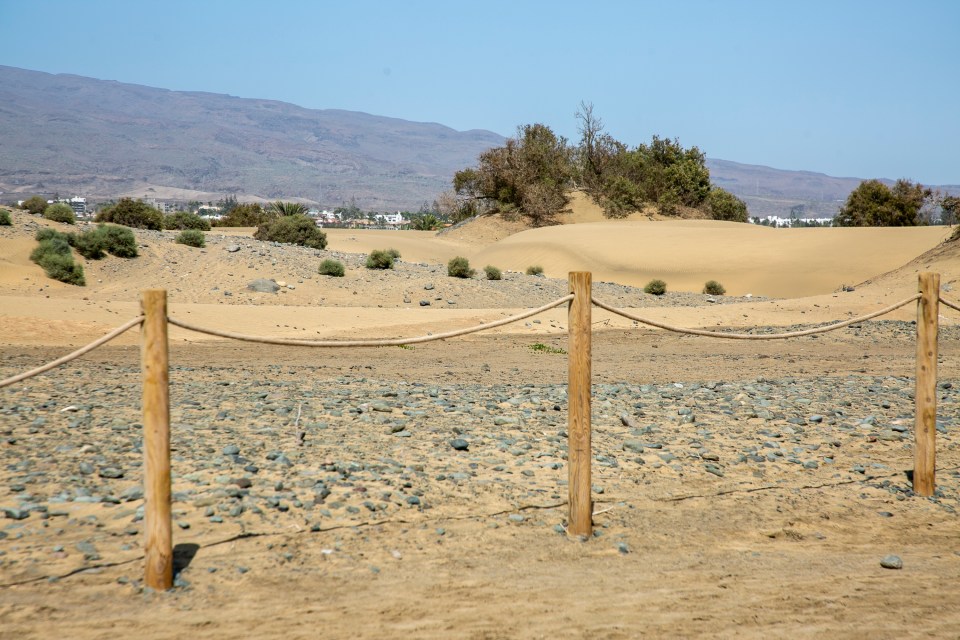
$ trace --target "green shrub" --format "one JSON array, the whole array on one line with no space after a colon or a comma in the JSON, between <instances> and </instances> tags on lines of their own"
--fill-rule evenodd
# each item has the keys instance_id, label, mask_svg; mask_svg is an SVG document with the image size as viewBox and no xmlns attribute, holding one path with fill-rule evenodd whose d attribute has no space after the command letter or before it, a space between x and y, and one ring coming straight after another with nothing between
<instances>
[{"instance_id":1,"label":"green shrub","mask_svg":"<svg viewBox=\"0 0 960 640\"><path fill-rule=\"evenodd\" d=\"M97 230L103 237L106 249L112 255L123 258L133 258L138 256L137 241L132 231L128 228L120 226L110 225L100 225Z\"/></svg>"},{"instance_id":2,"label":"green shrub","mask_svg":"<svg viewBox=\"0 0 960 640\"><path fill-rule=\"evenodd\" d=\"M106 256L107 248L105 233L100 232L102 226L95 229L90 229L78 234L69 234L68 241L84 258L94 260L102 259Z\"/></svg>"},{"instance_id":3,"label":"green shrub","mask_svg":"<svg viewBox=\"0 0 960 640\"><path fill-rule=\"evenodd\" d=\"M60 234L53 236L47 234L30 255L30 259L41 267L48 276L59 281L80 286L86 285L82 265L74 262L71 249L65 234Z\"/></svg>"},{"instance_id":4,"label":"green shrub","mask_svg":"<svg viewBox=\"0 0 960 640\"><path fill-rule=\"evenodd\" d=\"M90 229L77 234L72 233L65 236L70 244L86 259L102 259L108 253L118 257L127 258L132 258L138 255L136 238L129 228L120 226L100 224L94 229ZM38 232L38 239L42 232Z\"/></svg>"},{"instance_id":5,"label":"green shrub","mask_svg":"<svg viewBox=\"0 0 960 640\"><path fill-rule=\"evenodd\" d=\"M48 205L43 213L44 218L52 221L70 224L75 224L76 220L73 209L67 203L58 202Z\"/></svg>"},{"instance_id":6,"label":"green shrub","mask_svg":"<svg viewBox=\"0 0 960 640\"><path fill-rule=\"evenodd\" d=\"M268 220L276 216L265 213L260 204L254 203L244 203L236 206L220 219L214 221L213 226L234 227L251 227L258 226L264 223Z\"/></svg>"},{"instance_id":7,"label":"green shrub","mask_svg":"<svg viewBox=\"0 0 960 640\"><path fill-rule=\"evenodd\" d=\"M394 258L388 250L373 250L368 256L365 265L369 269L392 269L394 265Z\"/></svg>"},{"instance_id":8,"label":"green shrub","mask_svg":"<svg viewBox=\"0 0 960 640\"><path fill-rule=\"evenodd\" d=\"M489 265L484 268L487 280L502 280L502 274L500 269L491 265Z\"/></svg>"},{"instance_id":9,"label":"green shrub","mask_svg":"<svg viewBox=\"0 0 960 640\"><path fill-rule=\"evenodd\" d=\"M300 214L284 216L268 220L259 225L254 235L256 239L304 246L316 249L324 249L327 245L326 235L308 216Z\"/></svg>"},{"instance_id":10,"label":"green shrub","mask_svg":"<svg viewBox=\"0 0 960 640\"><path fill-rule=\"evenodd\" d=\"M561 354L565 354L567 353L564 349L550 346L543 343L535 343L530 345L530 349L536 352L540 353Z\"/></svg>"},{"instance_id":11,"label":"green shrub","mask_svg":"<svg viewBox=\"0 0 960 640\"><path fill-rule=\"evenodd\" d=\"M194 213L180 211L167 216L163 220L164 228L168 230L181 230L192 229L204 231L209 231L211 228L210 222Z\"/></svg>"},{"instance_id":12,"label":"green shrub","mask_svg":"<svg viewBox=\"0 0 960 640\"><path fill-rule=\"evenodd\" d=\"M0 226L11 226L12 222L11 217L9 211L4 209L0 209Z\"/></svg>"},{"instance_id":13,"label":"green shrub","mask_svg":"<svg viewBox=\"0 0 960 640\"><path fill-rule=\"evenodd\" d=\"M118 202L107 207L97 214L94 221L101 222L108 222L129 227L156 230L161 230L163 226L163 214L158 210L139 200L134 200L130 198L123 198Z\"/></svg>"},{"instance_id":14,"label":"green shrub","mask_svg":"<svg viewBox=\"0 0 960 640\"><path fill-rule=\"evenodd\" d=\"M34 215L40 215L44 212L48 205L47 200L38 196L34 196L22 202L21 207L23 209Z\"/></svg>"},{"instance_id":15,"label":"green shrub","mask_svg":"<svg viewBox=\"0 0 960 640\"><path fill-rule=\"evenodd\" d=\"M394 261L401 259L401 254L396 248L390 248L385 251Z\"/></svg>"},{"instance_id":16,"label":"green shrub","mask_svg":"<svg viewBox=\"0 0 960 640\"><path fill-rule=\"evenodd\" d=\"M703 290L704 295L705 294L721 296L725 294L726 291L722 284L714 280L710 280L705 283Z\"/></svg>"},{"instance_id":17,"label":"green shrub","mask_svg":"<svg viewBox=\"0 0 960 640\"><path fill-rule=\"evenodd\" d=\"M65 233L52 228L43 227L37 230L35 234L35 239L39 242L46 240L53 240L58 239L68 243L69 247L69 236Z\"/></svg>"},{"instance_id":18,"label":"green shrub","mask_svg":"<svg viewBox=\"0 0 960 640\"><path fill-rule=\"evenodd\" d=\"M658 279L654 279L649 281L644 288L644 292L653 295L663 295L667 289L667 284L662 280Z\"/></svg>"},{"instance_id":19,"label":"green shrub","mask_svg":"<svg viewBox=\"0 0 960 640\"><path fill-rule=\"evenodd\" d=\"M457 255L448 262L448 276L459 278L471 278L476 274L475 270L470 268L468 259Z\"/></svg>"},{"instance_id":20,"label":"green shrub","mask_svg":"<svg viewBox=\"0 0 960 640\"><path fill-rule=\"evenodd\" d=\"M185 229L179 233L175 239L175 243L197 248L201 248L205 247L205 237L203 231L196 229Z\"/></svg>"},{"instance_id":21,"label":"green shrub","mask_svg":"<svg viewBox=\"0 0 960 640\"><path fill-rule=\"evenodd\" d=\"M325 259L320 263L318 271L320 275L324 275L334 277L344 277L345 271L344 265L339 261L332 259Z\"/></svg>"},{"instance_id":22,"label":"green shrub","mask_svg":"<svg viewBox=\"0 0 960 640\"><path fill-rule=\"evenodd\" d=\"M542 266L538 265L530 265L526 270L526 274L533 276L539 276L543 275L544 271Z\"/></svg>"}]
</instances>

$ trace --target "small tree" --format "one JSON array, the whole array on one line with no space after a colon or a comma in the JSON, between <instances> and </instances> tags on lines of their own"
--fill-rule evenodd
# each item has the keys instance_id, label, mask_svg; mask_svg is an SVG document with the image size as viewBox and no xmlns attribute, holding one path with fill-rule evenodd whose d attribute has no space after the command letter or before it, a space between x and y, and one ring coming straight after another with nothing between
<instances>
[{"instance_id":1,"label":"small tree","mask_svg":"<svg viewBox=\"0 0 960 640\"><path fill-rule=\"evenodd\" d=\"M318 270L319 274L334 277L344 277L345 273L344 265L340 261L332 259L324 259L320 264Z\"/></svg>"},{"instance_id":2,"label":"small tree","mask_svg":"<svg viewBox=\"0 0 960 640\"><path fill-rule=\"evenodd\" d=\"M845 203L840 209L835 219L836 226L916 226L922 223L921 211L933 196L932 190L923 186L901 178L890 188L878 180L866 180L851 192Z\"/></svg>"},{"instance_id":3,"label":"small tree","mask_svg":"<svg viewBox=\"0 0 960 640\"><path fill-rule=\"evenodd\" d=\"M496 267L491 265L487 265L484 269L487 280L502 280L502 273L500 269Z\"/></svg>"},{"instance_id":4,"label":"small tree","mask_svg":"<svg viewBox=\"0 0 960 640\"><path fill-rule=\"evenodd\" d=\"M203 232L198 229L185 229L179 233L175 239L175 243L185 245L197 248L201 248L205 247L205 237Z\"/></svg>"},{"instance_id":5,"label":"small tree","mask_svg":"<svg viewBox=\"0 0 960 640\"><path fill-rule=\"evenodd\" d=\"M471 278L476 274L475 270L470 268L468 259L461 256L457 256L448 261L448 276L453 277L466 279Z\"/></svg>"},{"instance_id":6,"label":"small tree","mask_svg":"<svg viewBox=\"0 0 960 640\"><path fill-rule=\"evenodd\" d=\"M940 203L942 209L941 222L942 224L951 225L956 224L960 218L960 197L956 196L945 196Z\"/></svg>"},{"instance_id":7,"label":"small tree","mask_svg":"<svg viewBox=\"0 0 960 640\"><path fill-rule=\"evenodd\" d=\"M109 206L99 212L95 218L96 222L108 222L134 228L154 230L161 230L163 226L163 214L158 210L139 200L134 200L130 198L122 198L118 203Z\"/></svg>"},{"instance_id":8,"label":"small tree","mask_svg":"<svg viewBox=\"0 0 960 640\"><path fill-rule=\"evenodd\" d=\"M233 227L253 227L261 225L271 218L276 216L265 213L261 205L254 203L236 205L231 211L218 220L214 222L214 226Z\"/></svg>"},{"instance_id":9,"label":"small tree","mask_svg":"<svg viewBox=\"0 0 960 640\"><path fill-rule=\"evenodd\" d=\"M368 256L365 263L366 268L371 269L378 269L383 270L388 269L392 269L394 265L394 257L386 250L373 250Z\"/></svg>"},{"instance_id":10,"label":"small tree","mask_svg":"<svg viewBox=\"0 0 960 640\"><path fill-rule=\"evenodd\" d=\"M654 279L649 281L644 288L645 293L658 296L662 295L666 292L667 288L666 282L660 279Z\"/></svg>"},{"instance_id":11,"label":"small tree","mask_svg":"<svg viewBox=\"0 0 960 640\"><path fill-rule=\"evenodd\" d=\"M722 284L715 280L710 280L705 283L703 290L704 294L721 296L725 294L726 291Z\"/></svg>"},{"instance_id":12,"label":"small tree","mask_svg":"<svg viewBox=\"0 0 960 640\"><path fill-rule=\"evenodd\" d=\"M280 217L270 220L260 225L254 235L255 239L300 245L322 250L327 246L326 234L316 226L313 220L304 215L296 214Z\"/></svg>"},{"instance_id":13,"label":"small tree","mask_svg":"<svg viewBox=\"0 0 960 640\"><path fill-rule=\"evenodd\" d=\"M44 212L48 205L46 199L38 196L32 196L21 203L21 208L35 215L40 215Z\"/></svg>"},{"instance_id":14,"label":"small tree","mask_svg":"<svg viewBox=\"0 0 960 640\"><path fill-rule=\"evenodd\" d=\"M714 187L711 188L706 200L711 217L715 220L742 222L748 222L748 212L746 204L740 199L731 193L719 187Z\"/></svg>"},{"instance_id":15,"label":"small tree","mask_svg":"<svg viewBox=\"0 0 960 640\"><path fill-rule=\"evenodd\" d=\"M168 230L178 230L192 229L204 231L209 231L211 228L209 221L196 214L182 211L166 216L163 221L164 228Z\"/></svg>"},{"instance_id":16,"label":"small tree","mask_svg":"<svg viewBox=\"0 0 960 640\"><path fill-rule=\"evenodd\" d=\"M43 213L44 218L55 222L59 222L69 224L75 224L76 220L73 209L66 203L59 202L48 205Z\"/></svg>"}]
</instances>

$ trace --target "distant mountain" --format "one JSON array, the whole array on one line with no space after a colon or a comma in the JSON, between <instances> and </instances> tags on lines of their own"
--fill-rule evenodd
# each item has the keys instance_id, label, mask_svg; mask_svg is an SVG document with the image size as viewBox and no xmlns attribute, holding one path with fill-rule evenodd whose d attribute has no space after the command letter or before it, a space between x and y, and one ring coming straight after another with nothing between
<instances>
[{"instance_id":1,"label":"distant mountain","mask_svg":"<svg viewBox=\"0 0 960 640\"><path fill-rule=\"evenodd\" d=\"M0 189L6 193L51 192L100 198L126 195L207 200L220 194L265 198L300 198L332 207L354 198L363 209L415 208L450 187L453 172L473 164L481 151L504 144L503 136L484 130L460 132L439 124L414 122L340 110L312 110L281 102L196 92L179 92L70 75L44 73L0 66Z\"/></svg>"},{"instance_id":2,"label":"distant mountain","mask_svg":"<svg viewBox=\"0 0 960 640\"><path fill-rule=\"evenodd\" d=\"M457 131L439 124L413 122L349 111L307 109L282 102L198 92L180 92L64 74L51 74L0 65L0 181L1 201L25 194L82 195L95 200L125 196L208 201L230 193L241 199L298 199L329 207L353 200L365 210L415 209L450 187L454 172L475 163L481 151L504 144L506 138L486 130ZM751 215L831 216L860 180L708 159L712 180L747 201Z\"/></svg>"}]
</instances>

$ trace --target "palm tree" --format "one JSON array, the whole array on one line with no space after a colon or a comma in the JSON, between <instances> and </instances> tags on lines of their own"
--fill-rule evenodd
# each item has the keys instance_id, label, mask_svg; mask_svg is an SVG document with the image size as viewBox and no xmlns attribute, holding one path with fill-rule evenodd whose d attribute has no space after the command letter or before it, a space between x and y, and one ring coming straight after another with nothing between
<instances>
[{"instance_id":1,"label":"palm tree","mask_svg":"<svg viewBox=\"0 0 960 640\"><path fill-rule=\"evenodd\" d=\"M301 203L289 202L278 200L270 203L265 210L270 215L277 216L306 215L308 211L307 207Z\"/></svg>"},{"instance_id":2,"label":"palm tree","mask_svg":"<svg viewBox=\"0 0 960 640\"><path fill-rule=\"evenodd\" d=\"M430 231L435 230L440 228L441 222L438 217L430 213L425 213L413 217L412 223L411 227L415 230Z\"/></svg>"}]
</instances>

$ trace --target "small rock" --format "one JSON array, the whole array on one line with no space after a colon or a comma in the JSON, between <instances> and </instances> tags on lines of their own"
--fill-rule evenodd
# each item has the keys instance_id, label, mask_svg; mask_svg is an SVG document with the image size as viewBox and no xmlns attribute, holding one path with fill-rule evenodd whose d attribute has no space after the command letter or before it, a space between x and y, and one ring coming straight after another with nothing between
<instances>
[{"instance_id":1,"label":"small rock","mask_svg":"<svg viewBox=\"0 0 960 640\"><path fill-rule=\"evenodd\" d=\"M464 451L468 450L469 444L465 439L461 438L457 438L450 441L449 443L452 448L459 451Z\"/></svg>"},{"instance_id":2,"label":"small rock","mask_svg":"<svg viewBox=\"0 0 960 640\"><path fill-rule=\"evenodd\" d=\"M890 569L899 570L903 568L903 564L902 560L899 556L895 555L887 555L881 560L880 564L882 568Z\"/></svg>"}]
</instances>

